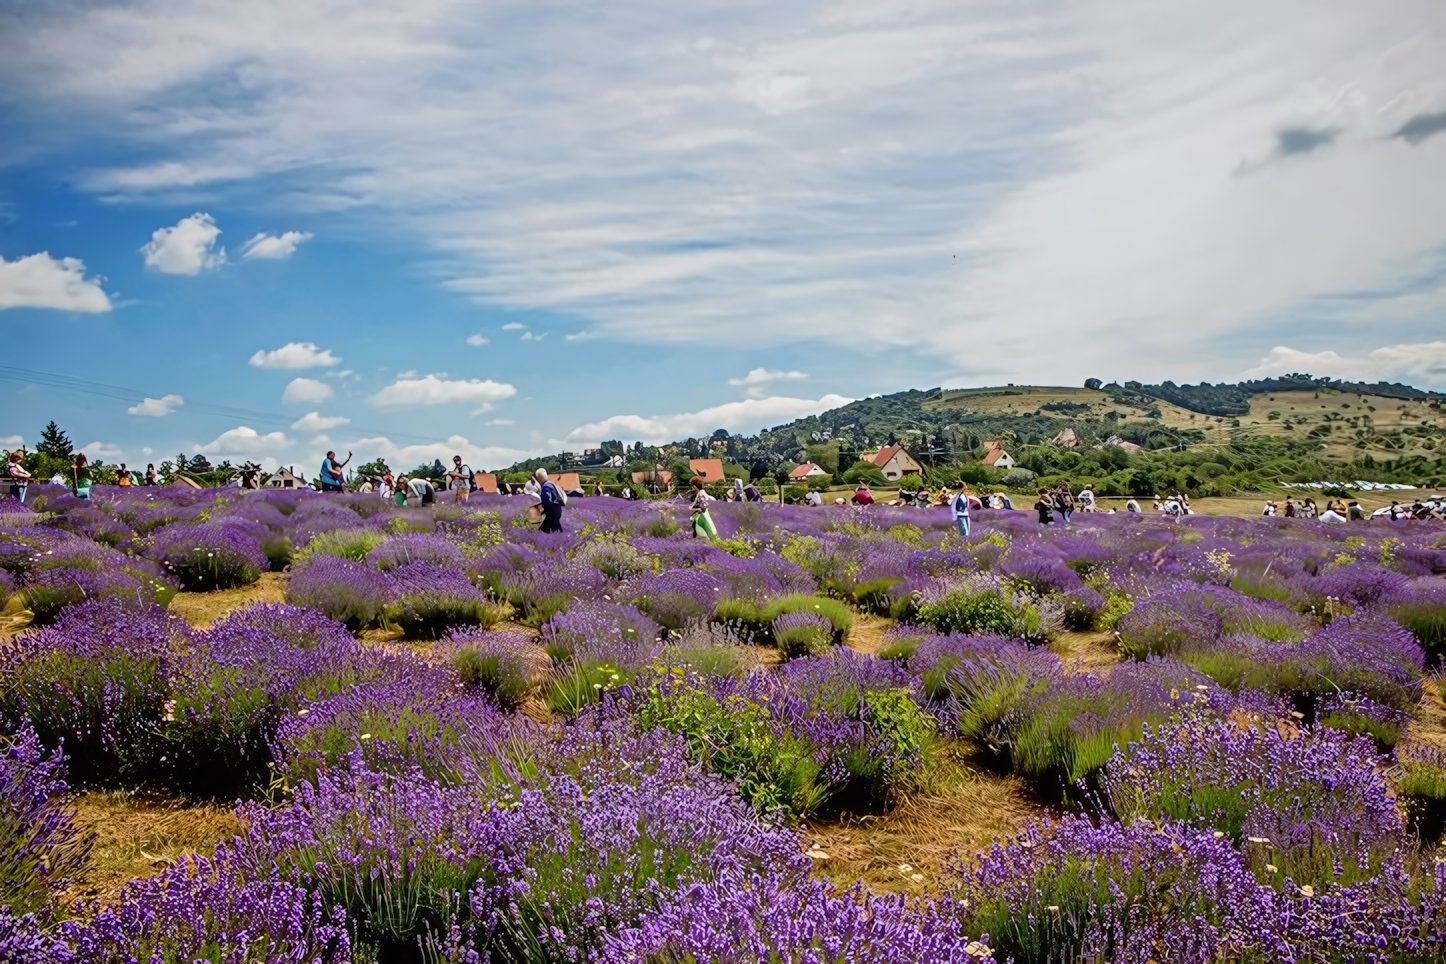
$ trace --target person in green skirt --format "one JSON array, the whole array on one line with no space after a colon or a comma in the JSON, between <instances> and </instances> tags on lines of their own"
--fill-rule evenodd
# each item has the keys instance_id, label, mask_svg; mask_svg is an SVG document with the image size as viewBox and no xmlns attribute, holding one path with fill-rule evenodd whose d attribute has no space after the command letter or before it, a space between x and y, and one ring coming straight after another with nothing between
<instances>
[{"instance_id":1,"label":"person in green skirt","mask_svg":"<svg viewBox=\"0 0 1446 964\"><path fill-rule=\"evenodd\" d=\"M709 512L708 503L714 500L706 491L704 478L700 477L693 477L690 483L694 491L694 498L692 504L692 517L695 538L701 535L711 542L717 540L718 536L716 528Z\"/></svg>"}]
</instances>

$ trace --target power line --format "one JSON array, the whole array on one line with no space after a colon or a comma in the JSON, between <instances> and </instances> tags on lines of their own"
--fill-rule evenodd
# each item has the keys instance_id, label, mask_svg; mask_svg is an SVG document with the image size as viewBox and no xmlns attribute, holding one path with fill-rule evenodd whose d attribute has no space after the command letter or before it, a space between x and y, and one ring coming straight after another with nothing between
<instances>
[{"instance_id":1,"label":"power line","mask_svg":"<svg viewBox=\"0 0 1446 964\"><path fill-rule=\"evenodd\" d=\"M0 366L0 380L47 387L62 391L108 398L134 403L142 402L148 396L136 390L60 374L44 372L10 366ZM257 423L270 426L291 427L295 419L277 414L204 402L186 401L185 410L205 416ZM375 428L352 426L351 430L366 435L384 436L428 444L445 440L406 433L388 433Z\"/></svg>"}]
</instances>

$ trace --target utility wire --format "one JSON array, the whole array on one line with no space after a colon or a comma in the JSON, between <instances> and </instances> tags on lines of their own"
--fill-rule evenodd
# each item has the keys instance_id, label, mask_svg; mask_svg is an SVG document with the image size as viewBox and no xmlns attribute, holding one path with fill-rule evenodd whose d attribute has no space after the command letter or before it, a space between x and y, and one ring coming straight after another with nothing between
<instances>
[{"instance_id":1,"label":"utility wire","mask_svg":"<svg viewBox=\"0 0 1446 964\"><path fill-rule=\"evenodd\" d=\"M46 387L62 391L115 399L137 404L148 396L133 389L88 380L66 375L0 365L0 380ZM196 402L188 399L184 406L187 411L209 417L248 421L271 426L290 427L295 420L278 414L203 402ZM360 426L350 426L351 430L369 436L383 436L428 444L444 440L405 433L392 433Z\"/></svg>"}]
</instances>

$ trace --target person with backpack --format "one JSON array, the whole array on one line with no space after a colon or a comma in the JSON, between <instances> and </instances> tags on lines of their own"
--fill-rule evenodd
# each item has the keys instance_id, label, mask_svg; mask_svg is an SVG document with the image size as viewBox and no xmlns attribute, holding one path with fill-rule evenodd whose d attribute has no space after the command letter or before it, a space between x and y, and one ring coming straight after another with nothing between
<instances>
[{"instance_id":1,"label":"person with backpack","mask_svg":"<svg viewBox=\"0 0 1446 964\"><path fill-rule=\"evenodd\" d=\"M72 474L74 485L74 493L78 499L90 499L91 485L90 473L87 456L82 452L75 455L72 467Z\"/></svg>"},{"instance_id":2,"label":"person with backpack","mask_svg":"<svg viewBox=\"0 0 1446 964\"><path fill-rule=\"evenodd\" d=\"M970 512L970 497L968 483L960 482L958 491L952 498L950 502L961 539L968 539L971 521Z\"/></svg>"},{"instance_id":3,"label":"person with backpack","mask_svg":"<svg viewBox=\"0 0 1446 964\"><path fill-rule=\"evenodd\" d=\"M555 482L550 481L545 468L538 468L534 474L534 480L538 483L543 519L539 531L549 533L562 531L561 520L563 509L567 502L567 496Z\"/></svg>"},{"instance_id":4,"label":"person with backpack","mask_svg":"<svg viewBox=\"0 0 1446 964\"><path fill-rule=\"evenodd\" d=\"M456 501L460 503L466 501L474 487L473 473L469 466L464 464L460 455L454 455L453 460L454 466L447 476L450 488L456 491Z\"/></svg>"}]
</instances>

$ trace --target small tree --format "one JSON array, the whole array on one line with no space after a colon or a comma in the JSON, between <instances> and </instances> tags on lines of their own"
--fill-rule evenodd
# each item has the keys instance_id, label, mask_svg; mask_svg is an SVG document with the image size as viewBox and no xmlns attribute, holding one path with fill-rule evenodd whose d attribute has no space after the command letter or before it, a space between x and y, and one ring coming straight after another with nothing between
<instances>
[{"instance_id":1,"label":"small tree","mask_svg":"<svg viewBox=\"0 0 1446 964\"><path fill-rule=\"evenodd\" d=\"M68 461L73 460L74 452L73 442L64 431L60 429L55 421L51 420L42 431L40 440L36 447L37 453Z\"/></svg>"},{"instance_id":2,"label":"small tree","mask_svg":"<svg viewBox=\"0 0 1446 964\"><path fill-rule=\"evenodd\" d=\"M378 478L390 471L388 466L384 459L378 458L372 461L364 463L356 467L355 472L359 477L374 478Z\"/></svg>"},{"instance_id":3,"label":"small tree","mask_svg":"<svg viewBox=\"0 0 1446 964\"><path fill-rule=\"evenodd\" d=\"M878 466L865 460L858 460L843 473L843 480L846 484L855 485L861 482L871 485L883 486L888 484L887 480Z\"/></svg>"}]
</instances>

